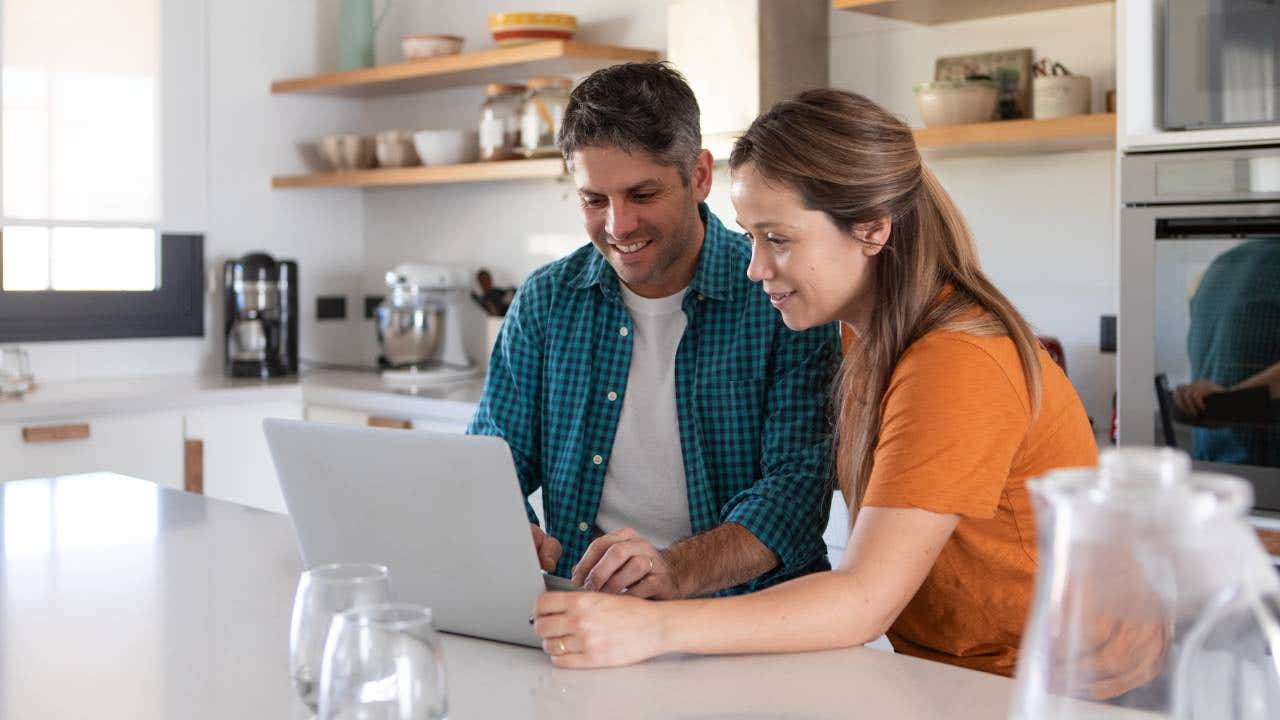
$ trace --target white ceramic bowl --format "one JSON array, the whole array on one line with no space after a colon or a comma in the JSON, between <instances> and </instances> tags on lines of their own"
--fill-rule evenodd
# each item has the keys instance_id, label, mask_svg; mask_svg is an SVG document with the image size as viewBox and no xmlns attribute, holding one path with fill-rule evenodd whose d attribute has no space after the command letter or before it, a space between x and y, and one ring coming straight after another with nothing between
<instances>
[{"instance_id":1,"label":"white ceramic bowl","mask_svg":"<svg viewBox=\"0 0 1280 720\"><path fill-rule=\"evenodd\" d=\"M321 153L334 170L343 171L372 168L376 163L374 138L355 134L335 134L322 137L319 144Z\"/></svg>"},{"instance_id":2,"label":"white ceramic bowl","mask_svg":"<svg viewBox=\"0 0 1280 720\"><path fill-rule=\"evenodd\" d=\"M423 130L413 134L413 141L418 155L424 165L450 165L477 161L479 151L477 131L453 130Z\"/></svg>"},{"instance_id":3,"label":"white ceramic bowl","mask_svg":"<svg viewBox=\"0 0 1280 720\"><path fill-rule=\"evenodd\" d=\"M992 80L955 80L922 83L915 86L915 95L925 126L932 127L976 123L991 121L995 112L998 95L998 85Z\"/></svg>"},{"instance_id":4,"label":"white ceramic bowl","mask_svg":"<svg viewBox=\"0 0 1280 720\"><path fill-rule=\"evenodd\" d=\"M452 55L460 53L464 43L464 37L453 35L429 34L425 35L403 35L401 41L404 58L408 61L412 61L441 56Z\"/></svg>"},{"instance_id":5,"label":"white ceramic bowl","mask_svg":"<svg viewBox=\"0 0 1280 720\"><path fill-rule=\"evenodd\" d=\"M380 132L375 136L376 142L376 155L379 167L400 167L413 166L421 164L413 144L413 132L408 130L388 130Z\"/></svg>"}]
</instances>

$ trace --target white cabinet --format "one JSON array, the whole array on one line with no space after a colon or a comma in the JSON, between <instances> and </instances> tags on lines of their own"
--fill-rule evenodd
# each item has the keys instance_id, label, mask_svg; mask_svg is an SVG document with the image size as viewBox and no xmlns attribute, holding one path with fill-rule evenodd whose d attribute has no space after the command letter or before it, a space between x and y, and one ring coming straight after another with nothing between
<instances>
[{"instance_id":1,"label":"white cabinet","mask_svg":"<svg viewBox=\"0 0 1280 720\"><path fill-rule=\"evenodd\" d=\"M118 473L177 488L182 488L183 470L183 416L177 412L115 414L107 416L71 417L22 422L0 423L0 481L104 471Z\"/></svg>"},{"instance_id":2,"label":"white cabinet","mask_svg":"<svg viewBox=\"0 0 1280 720\"><path fill-rule=\"evenodd\" d=\"M189 440L199 440L202 446L203 466L203 492L206 496L281 513L286 511L285 506L263 431L263 421L268 418L303 419L301 402L275 402L259 404L205 407L188 410L185 419L185 437Z\"/></svg>"}]
</instances>

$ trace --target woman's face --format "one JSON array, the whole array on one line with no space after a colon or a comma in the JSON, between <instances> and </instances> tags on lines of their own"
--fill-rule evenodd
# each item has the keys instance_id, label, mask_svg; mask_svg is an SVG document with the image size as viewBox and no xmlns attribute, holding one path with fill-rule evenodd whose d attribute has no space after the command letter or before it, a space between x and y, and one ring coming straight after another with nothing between
<instances>
[{"instance_id":1,"label":"woman's face","mask_svg":"<svg viewBox=\"0 0 1280 720\"><path fill-rule=\"evenodd\" d=\"M874 290L870 268L889 233L888 219L849 231L842 230L822 211L806 208L796 192L780 183L770 183L749 162L733 171L730 196L737 213L737 221L752 240L752 256L747 275L753 282L760 282L787 326L798 331L839 320L861 329L871 309Z\"/></svg>"}]
</instances>

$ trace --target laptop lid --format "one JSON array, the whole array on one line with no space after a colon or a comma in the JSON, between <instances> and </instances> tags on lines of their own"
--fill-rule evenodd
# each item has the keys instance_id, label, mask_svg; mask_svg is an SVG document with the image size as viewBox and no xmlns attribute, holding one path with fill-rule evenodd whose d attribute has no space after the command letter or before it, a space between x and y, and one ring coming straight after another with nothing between
<instances>
[{"instance_id":1,"label":"laptop lid","mask_svg":"<svg viewBox=\"0 0 1280 720\"><path fill-rule=\"evenodd\" d=\"M394 599L430 606L437 627L445 631L532 646L542 645L527 621L544 584L533 546L512 458L505 440L493 437L331 425L267 418L264 429L305 567L337 562L375 562L388 566Z\"/></svg>"}]
</instances>

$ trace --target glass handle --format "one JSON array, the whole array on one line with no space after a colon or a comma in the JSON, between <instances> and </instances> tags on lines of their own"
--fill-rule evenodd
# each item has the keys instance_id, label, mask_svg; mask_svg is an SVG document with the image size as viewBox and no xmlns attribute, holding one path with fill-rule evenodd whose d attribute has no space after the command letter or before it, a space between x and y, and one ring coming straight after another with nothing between
<instances>
[{"instance_id":1,"label":"glass handle","mask_svg":"<svg viewBox=\"0 0 1280 720\"><path fill-rule=\"evenodd\" d=\"M373 27L375 32L379 28L381 23L389 10L394 0L385 0L382 9L379 13L374 21Z\"/></svg>"}]
</instances>

